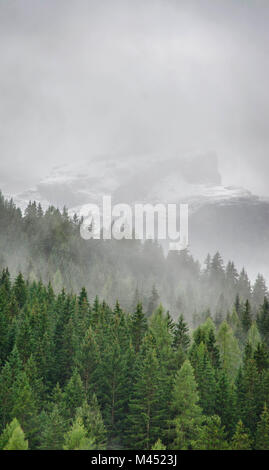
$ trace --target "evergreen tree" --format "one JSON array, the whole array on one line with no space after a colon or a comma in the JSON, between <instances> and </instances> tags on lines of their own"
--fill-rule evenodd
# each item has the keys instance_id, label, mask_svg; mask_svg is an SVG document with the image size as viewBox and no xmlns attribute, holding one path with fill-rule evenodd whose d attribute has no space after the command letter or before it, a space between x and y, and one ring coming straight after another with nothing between
<instances>
[{"instance_id":1,"label":"evergreen tree","mask_svg":"<svg viewBox=\"0 0 269 470\"><path fill-rule=\"evenodd\" d=\"M8 424L0 437L0 449L5 450L28 450L28 441L25 439L25 435L17 419L15 417L9 425Z\"/></svg>"},{"instance_id":2,"label":"evergreen tree","mask_svg":"<svg viewBox=\"0 0 269 470\"><path fill-rule=\"evenodd\" d=\"M160 439L158 439L152 447L151 451L152 450L154 451L159 450L166 450L166 446L164 445Z\"/></svg>"},{"instance_id":3,"label":"evergreen tree","mask_svg":"<svg viewBox=\"0 0 269 470\"><path fill-rule=\"evenodd\" d=\"M264 408L257 426L255 449L260 450L269 450L269 412L268 412L266 404L265 403Z\"/></svg>"},{"instance_id":4,"label":"evergreen tree","mask_svg":"<svg viewBox=\"0 0 269 470\"><path fill-rule=\"evenodd\" d=\"M218 378L216 390L215 413L221 418L221 422L225 427L225 429L229 437L231 436L234 430L236 419L236 396L235 391L233 386L229 380L226 373L223 371L221 371Z\"/></svg>"},{"instance_id":5,"label":"evergreen tree","mask_svg":"<svg viewBox=\"0 0 269 470\"><path fill-rule=\"evenodd\" d=\"M97 338L91 326L86 330L86 331L81 343L77 347L75 362L80 374L86 394L88 394L91 388L94 388L97 379L96 375L98 371L97 367L101 360L99 347L97 342Z\"/></svg>"},{"instance_id":6,"label":"evergreen tree","mask_svg":"<svg viewBox=\"0 0 269 470\"><path fill-rule=\"evenodd\" d=\"M19 273L15 281L14 288L13 288L15 296L16 301L20 309L21 308L24 306L27 296L27 291L24 279L22 275L22 273Z\"/></svg>"},{"instance_id":7,"label":"evergreen tree","mask_svg":"<svg viewBox=\"0 0 269 470\"><path fill-rule=\"evenodd\" d=\"M150 298L149 298L147 314L150 317L157 308L158 307L160 298L157 290L155 285L153 285Z\"/></svg>"},{"instance_id":8,"label":"evergreen tree","mask_svg":"<svg viewBox=\"0 0 269 470\"><path fill-rule=\"evenodd\" d=\"M255 313L263 302L265 297L267 297L268 291L267 293L267 288L264 277L260 274L259 273L253 287L252 299L252 303L254 310Z\"/></svg>"},{"instance_id":9,"label":"evergreen tree","mask_svg":"<svg viewBox=\"0 0 269 470\"><path fill-rule=\"evenodd\" d=\"M64 399L65 415L66 419L71 418L75 416L75 410L80 407L85 399L85 392L83 386L82 381L77 369L75 369L72 375L65 388L64 395Z\"/></svg>"},{"instance_id":10,"label":"evergreen tree","mask_svg":"<svg viewBox=\"0 0 269 470\"><path fill-rule=\"evenodd\" d=\"M159 388L161 380L158 360L156 352L152 345L152 341L151 337L145 337L142 349L137 359L136 370L136 378L133 392L129 407L129 424L131 428L129 438L134 448L141 449L150 449L161 433L161 423L165 416L162 416L163 406L159 399Z\"/></svg>"},{"instance_id":11,"label":"evergreen tree","mask_svg":"<svg viewBox=\"0 0 269 470\"><path fill-rule=\"evenodd\" d=\"M254 359L256 363L256 367L257 367L259 373L261 373L263 371L268 369L269 364L269 360L268 351L264 343L259 343L258 342L257 347L254 353Z\"/></svg>"},{"instance_id":12,"label":"evergreen tree","mask_svg":"<svg viewBox=\"0 0 269 470\"><path fill-rule=\"evenodd\" d=\"M87 438L90 438L94 443L94 448L98 450L106 449L107 433L102 417L100 409L98 403L96 395L94 394L89 405L85 400L81 407L77 409L76 413L76 417L81 418L83 424L86 431Z\"/></svg>"},{"instance_id":13,"label":"evergreen tree","mask_svg":"<svg viewBox=\"0 0 269 470\"><path fill-rule=\"evenodd\" d=\"M67 423L64 419L60 412L57 404L54 404L52 411L49 413L45 413L45 416L43 416L43 420L40 439L41 443L39 448L43 450L61 450L63 446L64 438L64 433L67 427Z\"/></svg>"},{"instance_id":14,"label":"evergreen tree","mask_svg":"<svg viewBox=\"0 0 269 470\"><path fill-rule=\"evenodd\" d=\"M251 314L250 304L248 300L246 300L242 313L242 317L241 318L243 330L245 334L247 334L251 326L252 321Z\"/></svg>"},{"instance_id":15,"label":"evergreen tree","mask_svg":"<svg viewBox=\"0 0 269 470\"><path fill-rule=\"evenodd\" d=\"M63 450L90 450L94 449L94 442L91 438L87 438L87 433L82 421L82 419L78 417L74 422L70 430L64 436L64 442Z\"/></svg>"},{"instance_id":16,"label":"evergreen tree","mask_svg":"<svg viewBox=\"0 0 269 470\"><path fill-rule=\"evenodd\" d=\"M220 327L217 338L220 349L220 353L223 367L226 372L231 379L235 379L240 362L240 355L241 357L240 351L237 340L234 336L233 332L227 323L228 322L223 322Z\"/></svg>"},{"instance_id":17,"label":"evergreen tree","mask_svg":"<svg viewBox=\"0 0 269 470\"><path fill-rule=\"evenodd\" d=\"M167 434L173 438L172 448L177 449L186 449L189 447L191 440L196 437L197 428L201 421L202 412L198 404L199 400L198 392L193 370L190 362L186 360L176 375L172 392L171 409L172 407L173 418L170 423L170 429Z\"/></svg>"},{"instance_id":18,"label":"evergreen tree","mask_svg":"<svg viewBox=\"0 0 269 470\"><path fill-rule=\"evenodd\" d=\"M247 343L251 346L253 350L257 350L256 349L261 343L261 338L255 321L254 321L248 331L247 339Z\"/></svg>"},{"instance_id":19,"label":"evergreen tree","mask_svg":"<svg viewBox=\"0 0 269 470\"><path fill-rule=\"evenodd\" d=\"M224 428L221 424L220 416L212 416L206 418L204 424L200 428L198 438L194 441L192 441L192 445L193 449L198 450L228 450L228 443L226 439L226 434Z\"/></svg>"},{"instance_id":20,"label":"evergreen tree","mask_svg":"<svg viewBox=\"0 0 269 470\"><path fill-rule=\"evenodd\" d=\"M183 315L180 315L178 320L175 326L174 332L174 336L173 345L175 349L181 348L186 353L188 349L190 344L189 329L186 322L185 323Z\"/></svg>"},{"instance_id":21,"label":"evergreen tree","mask_svg":"<svg viewBox=\"0 0 269 470\"><path fill-rule=\"evenodd\" d=\"M232 439L231 445L231 449L234 450L251 450L252 446L252 441L250 435L248 431L244 426L241 420L239 420L236 426L235 432Z\"/></svg>"},{"instance_id":22,"label":"evergreen tree","mask_svg":"<svg viewBox=\"0 0 269 470\"><path fill-rule=\"evenodd\" d=\"M261 392L261 379L258 372L254 359L249 358L246 359L244 364L243 371L240 371L237 380L237 408L239 417L251 433L251 436L254 437L259 416L260 412L261 412L260 405L258 398Z\"/></svg>"},{"instance_id":23,"label":"evergreen tree","mask_svg":"<svg viewBox=\"0 0 269 470\"><path fill-rule=\"evenodd\" d=\"M131 318L131 327L132 337L134 348L136 353L138 353L144 336L147 329L147 323L146 318L143 312L143 308L141 303L138 303L135 311Z\"/></svg>"},{"instance_id":24,"label":"evergreen tree","mask_svg":"<svg viewBox=\"0 0 269 470\"><path fill-rule=\"evenodd\" d=\"M266 344L269 345L269 302L267 298L268 297L264 297L263 303L260 307L259 311L257 315L257 324L261 335Z\"/></svg>"},{"instance_id":25,"label":"evergreen tree","mask_svg":"<svg viewBox=\"0 0 269 470\"><path fill-rule=\"evenodd\" d=\"M36 443L38 429L37 424L37 406L35 401L33 392L30 386L26 373L22 371L18 376L13 386L12 391L13 407L11 412L11 416L15 418L16 417L20 423L30 441L30 447L33 448Z\"/></svg>"}]
</instances>

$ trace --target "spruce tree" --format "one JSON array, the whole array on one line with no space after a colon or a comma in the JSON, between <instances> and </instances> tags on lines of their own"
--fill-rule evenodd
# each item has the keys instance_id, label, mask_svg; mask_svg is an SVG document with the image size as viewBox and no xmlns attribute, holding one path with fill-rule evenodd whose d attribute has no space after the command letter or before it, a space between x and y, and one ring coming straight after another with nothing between
<instances>
[{"instance_id":1,"label":"spruce tree","mask_svg":"<svg viewBox=\"0 0 269 470\"><path fill-rule=\"evenodd\" d=\"M20 424L16 418L14 418L11 423L7 425L5 429L0 437L0 449L5 450L28 450L28 442L25 438L25 435L20 425Z\"/></svg>"},{"instance_id":2,"label":"spruce tree","mask_svg":"<svg viewBox=\"0 0 269 470\"><path fill-rule=\"evenodd\" d=\"M246 301L243 308L241 319L243 330L245 334L247 334L250 328L252 321L251 315L251 311L250 304L248 300L246 300Z\"/></svg>"},{"instance_id":3,"label":"spruce tree","mask_svg":"<svg viewBox=\"0 0 269 470\"><path fill-rule=\"evenodd\" d=\"M164 445L160 439L158 439L152 447L151 450L155 451L158 450L166 450L166 446Z\"/></svg>"},{"instance_id":4,"label":"spruce tree","mask_svg":"<svg viewBox=\"0 0 269 470\"><path fill-rule=\"evenodd\" d=\"M143 308L141 303L138 303L135 311L131 317L131 329L132 339L134 347L135 353L138 353L144 336L147 329L147 321L145 316L143 312Z\"/></svg>"},{"instance_id":5,"label":"spruce tree","mask_svg":"<svg viewBox=\"0 0 269 470\"><path fill-rule=\"evenodd\" d=\"M94 448L98 450L106 449L107 433L102 417L99 405L95 393L93 395L89 405L85 400L81 406L76 411L76 417L80 417L86 430L86 436L94 441Z\"/></svg>"},{"instance_id":6,"label":"spruce tree","mask_svg":"<svg viewBox=\"0 0 269 470\"><path fill-rule=\"evenodd\" d=\"M149 299L147 313L148 316L150 317L157 308L158 307L160 298L157 290L155 285L153 285L150 298Z\"/></svg>"},{"instance_id":7,"label":"spruce tree","mask_svg":"<svg viewBox=\"0 0 269 470\"><path fill-rule=\"evenodd\" d=\"M248 431L244 426L241 420L239 420L236 426L235 432L232 439L231 444L231 449L234 450L251 450L252 446L252 441L250 435Z\"/></svg>"},{"instance_id":8,"label":"spruce tree","mask_svg":"<svg viewBox=\"0 0 269 470\"><path fill-rule=\"evenodd\" d=\"M40 444L39 448L42 450L61 450L63 446L64 440L64 433L67 427L67 421L65 421L62 415L61 415L57 404L55 404L51 412L44 415L42 420L42 424L40 440Z\"/></svg>"},{"instance_id":9,"label":"spruce tree","mask_svg":"<svg viewBox=\"0 0 269 470\"><path fill-rule=\"evenodd\" d=\"M227 441L226 434L224 428L225 427L221 425L221 421L219 416L214 415L206 418L204 424L200 427L198 437L196 440L192 441L192 448L195 450L228 450L229 446Z\"/></svg>"},{"instance_id":10,"label":"spruce tree","mask_svg":"<svg viewBox=\"0 0 269 470\"><path fill-rule=\"evenodd\" d=\"M175 326L174 333L173 347L176 349L180 348L186 353L189 347L190 343L189 329L186 322L185 323L184 318L182 314L181 314Z\"/></svg>"},{"instance_id":11,"label":"spruce tree","mask_svg":"<svg viewBox=\"0 0 269 470\"><path fill-rule=\"evenodd\" d=\"M163 419L163 409L164 403L160 402L160 388L161 379L158 360L156 352L152 344L152 338L148 336L144 340L141 351L137 359L135 384L129 406L129 412L128 417L130 429L129 440L132 444L132 447L136 449L150 449L161 433L161 423Z\"/></svg>"},{"instance_id":12,"label":"spruce tree","mask_svg":"<svg viewBox=\"0 0 269 470\"><path fill-rule=\"evenodd\" d=\"M233 332L227 323L228 322L223 322L220 327L217 337L217 340L219 345L221 358L223 367L226 372L231 379L235 379L240 363L240 359L241 355L237 340L234 336Z\"/></svg>"},{"instance_id":13,"label":"spruce tree","mask_svg":"<svg viewBox=\"0 0 269 470\"><path fill-rule=\"evenodd\" d=\"M198 404L199 398L196 381L195 382L194 372L189 360L185 360L185 361L181 368L176 374L172 392L171 407L173 417L169 424L168 436L170 441L172 438L172 449L187 449L190 445L191 440L196 437L197 428L200 424L202 415L202 411Z\"/></svg>"},{"instance_id":14,"label":"spruce tree","mask_svg":"<svg viewBox=\"0 0 269 470\"><path fill-rule=\"evenodd\" d=\"M83 386L82 381L77 369L75 369L72 375L65 388L64 395L64 401L65 415L66 419L75 417L75 410L80 407L85 399L85 391Z\"/></svg>"},{"instance_id":15,"label":"spruce tree","mask_svg":"<svg viewBox=\"0 0 269 470\"><path fill-rule=\"evenodd\" d=\"M236 396L233 384L229 380L227 375L224 371L220 371L220 373L218 376L216 391L215 412L221 418L221 422L225 427L225 429L229 437L231 436L234 431L236 420Z\"/></svg>"},{"instance_id":16,"label":"spruce tree","mask_svg":"<svg viewBox=\"0 0 269 470\"><path fill-rule=\"evenodd\" d=\"M269 450L269 414L266 403L265 405L264 403L264 408L257 426L256 440L255 445L255 449L260 450Z\"/></svg>"},{"instance_id":17,"label":"spruce tree","mask_svg":"<svg viewBox=\"0 0 269 470\"><path fill-rule=\"evenodd\" d=\"M94 450L94 441L90 438L87 437L87 433L82 421L81 417L77 417L73 423L71 428L64 436L64 443L63 450Z\"/></svg>"}]
</instances>

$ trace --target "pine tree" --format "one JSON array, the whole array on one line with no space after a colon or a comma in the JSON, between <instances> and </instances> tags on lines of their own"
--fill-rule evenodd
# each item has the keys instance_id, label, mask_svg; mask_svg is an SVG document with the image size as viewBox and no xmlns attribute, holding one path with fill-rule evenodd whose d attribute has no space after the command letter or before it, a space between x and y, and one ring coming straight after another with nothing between
<instances>
[{"instance_id":1,"label":"pine tree","mask_svg":"<svg viewBox=\"0 0 269 470\"><path fill-rule=\"evenodd\" d=\"M174 333L173 347L176 349L181 348L186 353L188 349L190 344L189 329L186 322L185 323L184 318L182 314L181 314L175 326Z\"/></svg>"},{"instance_id":2,"label":"pine tree","mask_svg":"<svg viewBox=\"0 0 269 470\"><path fill-rule=\"evenodd\" d=\"M269 412L268 412L266 404L264 404L264 408L257 426L255 449L260 450L269 450Z\"/></svg>"},{"instance_id":3,"label":"pine tree","mask_svg":"<svg viewBox=\"0 0 269 470\"><path fill-rule=\"evenodd\" d=\"M86 331L81 343L77 348L75 362L81 377L86 394L88 394L91 388L94 388L97 379L96 375L98 371L97 367L100 362L101 358L100 354L99 346L97 342L97 337L93 330L91 325Z\"/></svg>"},{"instance_id":4,"label":"pine tree","mask_svg":"<svg viewBox=\"0 0 269 470\"><path fill-rule=\"evenodd\" d=\"M265 370L268 369L269 363L269 358L268 351L264 343L258 343L255 351L254 352L254 359L256 363L256 367L257 367L259 373L260 373Z\"/></svg>"},{"instance_id":5,"label":"pine tree","mask_svg":"<svg viewBox=\"0 0 269 470\"><path fill-rule=\"evenodd\" d=\"M240 300L239 294L237 292L235 301L234 306L235 312L236 312L239 318L240 319L241 319L242 307Z\"/></svg>"},{"instance_id":6,"label":"pine tree","mask_svg":"<svg viewBox=\"0 0 269 470\"><path fill-rule=\"evenodd\" d=\"M75 410L80 407L85 399L85 393L81 378L79 374L77 369L75 369L72 375L65 388L64 395L64 399L65 415L66 419L75 417Z\"/></svg>"},{"instance_id":7,"label":"pine tree","mask_svg":"<svg viewBox=\"0 0 269 470\"><path fill-rule=\"evenodd\" d=\"M265 297L263 303L260 307L259 311L257 315L257 324L262 338L267 345L269 345L269 302L267 298L268 297Z\"/></svg>"},{"instance_id":8,"label":"pine tree","mask_svg":"<svg viewBox=\"0 0 269 470\"><path fill-rule=\"evenodd\" d=\"M246 300L242 313L242 317L241 318L243 330L245 334L247 334L250 328L252 322L251 313L250 304L248 300Z\"/></svg>"},{"instance_id":9,"label":"pine tree","mask_svg":"<svg viewBox=\"0 0 269 470\"><path fill-rule=\"evenodd\" d=\"M14 390L14 386L17 382L18 378L22 371L22 363L19 356L18 350L15 345L5 364L2 368L0 376L0 418L1 428L5 427L8 422L12 419L12 411L14 404L14 399L15 399L13 391Z\"/></svg>"},{"instance_id":10,"label":"pine tree","mask_svg":"<svg viewBox=\"0 0 269 470\"><path fill-rule=\"evenodd\" d=\"M248 431L244 426L241 420L239 420L236 426L235 432L232 439L231 444L231 449L234 450L251 450L252 446L252 441L250 435Z\"/></svg>"},{"instance_id":11,"label":"pine tree","mask_svg":"<svg viewBox=\"0 0 269 470\"><path fill-rule=\"evenodd\" d=\"M22 273L19 273L15 281L14 288L13 288L16 300L20 309L23 307L26 301L27 295L27 291L24 279L22 275Z\"/></svg>"},{"instance_id":12,"label":"pine tree","mask_svg":"<svg viewBox=\"0 0 269 470\"><path fill-rule=\"evenodd\" d=\"M171 406L173 415L173 418L170 423L170 429L168 433L173 440L172 448L177 449L186 449L190 446L190 441L196 437L197 428L201 421L202 414L201 409L198 405L199 397L193 369L189 361L186 360L176 375L172 392Z\"/></svg>"},{"instance_id":13,"label":"pine tree","mask_svg":"<svg viewBox=\"0 0 269 470\"><path fill-rule=\"evenodd\" d=\"M240 296L244 301L248 299L249 300L251 296L251 285L247 274L244 267L240 273L238 281L238 291Z\"/></svg>"},{"instance_id":14,"label":"pine tree","mask_svg":"<svg viewBox=\"0 0 269 470\"><path fill-rule=\"evenodd\" d=\"M138 353L144 336L147 329L147 321L145 316L143 312L143 308L141 303L138 303L135 311L131 318L131 327L132 339L134 347L135 352Z\"/></svg>"},{"instance_id":15,"label":"pine tree","mask_svg":"<svg viewBox=\"0 0 269 470\"><path fill-rule=\"evenodd\" d=\"M94 448L98 450L106 449L107 434L106 430L98 403L96 395L94 394L89 405L85 400L81 407L77 409L76 413L76 417L80 417L86 430L87 438L91 438L94 443Z\"/></svg>"},{"instance_id":16,"label":"pine tree","mask_svg":"<svg viewBox=\"0 0 269 470\"><path fill-rule=\"evenodd\" d=\"M9 425L8 424L0 437L0 449L5 450L28 450L28 441L25 439L25 435L17 419L15 417Z\"/></svg>"},{"instance_id":17,"label":"pine tree","mask_svg":"<svg viewBox=\"0 0 269 470\"><path fill-rule=\"evenodd\" d=\"M230 437L234 430L236 419L236 396L235 391L233 386L229 380L226 373L223 371L221 371L218 378L216 390L215 413L220 416L222 425L224 425L229 437Z\"/></svg>"},{"instance_id":18,"label":"pine tree","mask_svg":"<svg viewBox=\"0 0 269 470\"><path fill-rule=\"evenodd\" d=\"M60 412L57 404L55 404L51 412L44 415L42 421L41 437L40 438L41 443L39 448L43 450L61 450L63 446L64 438L64 432L66 431L67 423L64 419Z\"/></svg>"},{"instance_id":19,"label":"pine tree","mask_svg":"<svg viewBox=\"0 0 269 470\"><path fill-rule=\"evenodd\" d=\"M198 347L194 368L196 381L198 386L198 391L200 399L199 404L206 415L211 415L214 413L216 396L216 385L215 372L213 367L209 359L208 353L205 345L202 341Z\"/></svg>"},{"instance_id":20,"label":"pine tree","mask_svg":"<svg viewBox=\"0 0 269 470\"><path fill-rule=\"evenodd\" d=\"M248 331L247 339L247 343L251 346L253 350L257 350L256 349L260 343L261 345L261 339L257 326L256 322L254 321Z\"/></svg>"},{"instance_id":21,"label":"pine tree","mask_svg":"<svg viewBox=\"0 0 269 470\"><path fill-rule=\"evenodd\" d=\"M152 447L151 451L152 450L154 451L159 450L166 450L166 446L164 445L160 439L158 439Z\"/></svg>"},{"instance_id":22,"label":"pine tree","mask_svg":"<svg viewBox=\"0 0 269 470\"><path fill-rule=\"evenodd\" d=\"M233 332L227 323L228 322L223 322L220 327L217 338L220 349L221 358L224 369L230 378L233 379L235 378L240 364L240 355L241 357L240 351L237 340L234 336Z\"/></svg>"},{"instance_id":23,"label":"pine tree","mask_svg":"<svg viewBox=\"0 0 269 470\"><path fill-rule=\"evenodd\" d=\"M260 407L259 397L261 393L261 379L258 372L254 359L249 358L246 359L244 364L243 371L239 371L236 383L237 387L237 405L238 415L241 420L251 433L251 436L254 437L259 416L260 412L261 412Z\"/></svg>"},{"instance_id":24,"label":"pine tree","mask_svg":"<svg viewBox=\"0 0 269 470\"><path fill-rule=\"evenodd\" d=\"M228 443L226 439L226 434L224 428L221 424L220 416L215 416L206 417L204 424L200 427L199 432L198 438L194 441L192 441L192 445L193 449L198 450L228 450Z\"/></svg>"},{"instance_id":25,"label":"pine tree","mask_svg":"<svg viewBox=\"0 0 269 470\"><path fill-rule=\"evenodd\" d=\"M130 433L129 438L133 448L140 449L150 449L161 433L161 424L163 417L163 413L162 404L159 399L159 388L161 381L159 366L156 352L152 345L152 338L146 336L137 360L136 371L136 379L132 396L129 405L129 413L128 417L130 428Z\"/></svg>"},{"instance_id":26,"label":"pine tree","mask_svg":"<svg viewBox=\"0 0 269 470\"><path fill-rule=\"evenodd\" d=\"M27 376L25 372L21 372L18 376L12 388L13 402L13 407L11 412L11 416L15 418L16 417L20 423L30 441L30 447L33 449L37 441L37 433L38 429L37 424L37 406L35 401L33 392L29 384Z\"/></svg>"},{"instance_id":27,"label":"pine tree","mask_svg":"<svg viewBox=\"0 0 269 470\"><path fill-rule=\"evenodd\" d=\"M149 299L147 313L148 317L149 315L150 317L157 308L158 307L160 298L157 290L155 285L153 285L150 298Z\"/></svg>"},{"instance_id":28,"label":"pine tree","mask_svg":"<svg viewBox=\"0 0 269 470\"><path fill-rule=\"evenodd\" d=\"M64 436L64 442L63 450L94 450L94 441L90 438L87 437L87 433L82 421L82 419L78 417L74 421L70 430Z\"/></svg>"},{"instance_id":29,"label":"pine tree","mask_svg":"<svg viewBox=\"0 0 269 470\"><path fill-rule=\"evenodd\" d=\"M258 275L253 288L252 299L252 303L254 310L255 313L263 302L265 297L267 297L268 292L264 277L260 274L258 274Z\"/></svg>"},{"instance_id":30,"label":"pine tree","mask_svg":"<svg viewBox=\"0 0 269 470\"><path fill-rule=\"evenodd\" d=\"M109 431L120 429L125 426L127 408L128 406L128 399L132 385L133 349L132 350L127 320L120 308L117 314L115 311L113 314L109 313L110 317L110 322L107 328L102 327L98 336L100 340L101 359L96 372L97 379L96 386L96 394L102 410L104 421Z\"/></svg>"},{"instance_id":31,"label":"pine tree","mask_svg":"<svg viewBox=\"0 0 269 470\"><path fill-rule=\"evenodd\" d=\"M215 334L213 329L210 329L206 343L207 349L212 366L216 369L219 369L220 365L220 353L219 348L217 344Z\"/></svg>"}]
</instances>

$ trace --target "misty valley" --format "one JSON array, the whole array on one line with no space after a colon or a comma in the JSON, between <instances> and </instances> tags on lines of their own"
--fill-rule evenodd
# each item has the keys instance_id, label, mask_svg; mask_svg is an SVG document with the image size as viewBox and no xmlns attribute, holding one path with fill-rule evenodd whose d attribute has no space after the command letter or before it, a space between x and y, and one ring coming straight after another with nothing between
<instances>
[{"instance_id":1,"label":"misty valley","mask_svg":"<svg viewBox=\"0 0 269 470\"><path fill-rule=\"evenodd\" d=\"M245 449L256 467L260 451L269 450L269 93L269 1L223 0L0 0L0 463L18 457L38 466L47 459L83 468L111 467L125 469L158 465L189 469L193 458L217 468L225 460L241 459L240 451Z\"/></svg>"},{"instance_id":2,"label":"misty valley","mask_svg":"<svg viewBox=\"0 0 269 470\"><path fill-rule=\"evenodd\" d=\"M120 450L129 449L151 450L212 449L269 449L269 412L267 408L269 393L269 303L266 282L260 273L252 284L245 269L238 272L232 260L225 265L219 253L208 255L203 266L186 250L164 254L158 243L151 240L85 240L80 237L81 220L76 214L70 218L66 209L60 210L52 206L44 211L39 203L29 202L24 214L13 202L0 196L0 239L1 257L0 294L0 448L5 450L20 449Z\"/></svg>"}]
</instances>

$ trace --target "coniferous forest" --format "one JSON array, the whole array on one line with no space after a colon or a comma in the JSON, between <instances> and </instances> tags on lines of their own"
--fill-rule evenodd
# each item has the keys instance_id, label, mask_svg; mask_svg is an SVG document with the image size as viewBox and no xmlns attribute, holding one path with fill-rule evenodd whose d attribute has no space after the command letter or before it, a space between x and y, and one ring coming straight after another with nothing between
<instances>
[{"instance_id":1,"label":"coniferous forest","mask_svg":"<svg viewBox=\"0 0 269 470\"><path fill-rule=\"evenodd\" d=\"M0 197L0 236L1 258L0 291L0 450L108 449L229 450L269 449L269 304L266 284L261 274L252 285L244 268L239 274L231 260L225 266L219 253L208 256L203 267L188 252L170 253L166 257L156 242L81 240L79 233L80 221L76 216L70 220L67 210L60 211L51 206L45 213L40 205L29 203L24 215L13 203Z\"/></svg>"}]
</instances>

